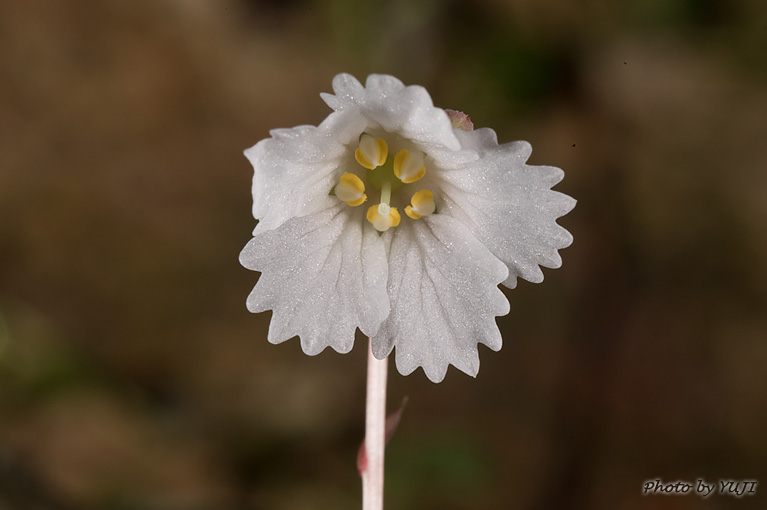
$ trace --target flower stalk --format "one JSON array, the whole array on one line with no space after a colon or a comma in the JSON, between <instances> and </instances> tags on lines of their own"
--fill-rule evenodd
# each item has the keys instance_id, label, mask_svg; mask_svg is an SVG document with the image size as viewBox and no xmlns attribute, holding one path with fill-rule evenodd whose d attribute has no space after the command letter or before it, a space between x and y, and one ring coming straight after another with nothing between
<instances>
[{"instance_id":1,"label":"flower stalk","mask_svg":"<svg viewBox=\"0 0 767 510\"><path fill-rule=\"evenodd\" d=\"M383 510L384 462L384 453L386 437L386 395L388 359L379 360L372 354L372 342L370 340L368 350L368 362L366 404L366 425L364 447L365 464L361 470L363 494L363 510Z\"/></svg>"}]
</instances>

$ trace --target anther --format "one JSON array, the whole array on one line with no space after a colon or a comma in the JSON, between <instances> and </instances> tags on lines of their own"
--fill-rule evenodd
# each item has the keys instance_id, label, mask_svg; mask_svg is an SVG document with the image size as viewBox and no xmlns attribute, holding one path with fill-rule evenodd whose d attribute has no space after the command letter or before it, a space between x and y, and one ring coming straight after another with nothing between
<instances>
[{"instance_id":1,"label":"anther","mask_svg":"<svg viewBox=\"0 0 767 510\"><path fill-rule=\"evenodd\" d=\"M411 204L404 209L407 216L415 220L419 219L423 216L427 216L435 212L436 206L434 200L433 193L430 191L425 189L417 192L411 197Z\"/></svg>"},{"instance_id":2,"label":"anther","mask_svg":"<svg viewBox=\"0 0 767 510\"><path fill-rule=\"evenodd\" d=\"M341 177L338 184L334 187L334 192L336 196L350 206L356 206L360 205L366 201L367 197L364 192L365 188L363 181L357 176L351 173L344 173Z\"/></svg>"},{"instance_id":3,"label":"anther","mask_svg":"<svg viewBox=\"0 0 767 510\"><path fill-rule=\"evenodd\" d=\"M406 149L402 149L395 154L393 170L396 177L406 184L412 183L418 181L425 175L426 171L424 163L425 157L424 153L417 151L412 152Z\"/></svg>"},{"instance_id":4,"label":"anther","mask_svg":"<svg viewBox=\"0 0 767 510\"><path fill-rule=\"evenodd\" d=\"M366 217L369 222L380 232L384 232L391 228L399 225L401 218L397 208L393 208L386 204L381 204L370 206L368 209Z\"/></svg>"},{"instance_id":5,"label":"anther","mask_svg":"<svg viewBox=\"0 0 767 510\"><path fill-rule=\"evenodd\" d=\"M372 171L386 162L388 155L388 146L385 140L373 137L366 133L364 133L360 136L359 145L355 152L355 159L360 165Z\"/></svg>"}]
</instances>

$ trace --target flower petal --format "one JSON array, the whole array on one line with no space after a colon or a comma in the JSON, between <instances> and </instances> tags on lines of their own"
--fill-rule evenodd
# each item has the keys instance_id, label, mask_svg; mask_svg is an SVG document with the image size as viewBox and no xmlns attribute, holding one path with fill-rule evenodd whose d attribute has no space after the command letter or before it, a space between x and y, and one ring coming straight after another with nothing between
<instances>
[{"instance_id":1,"label":"flower petal","mask_svg":"<svg viewBox=\"0 0 767 510\"><path fill-rule=\"evenodd\" d=\"M267 339L276 344L298 335L305 354L316 355L328 346L342 353L348 352L352 347L357 326L367 336L375 335L390 309L386 292L387 268L383 240L373 229L365 228L362 209L353 209L334 199L329 199L324 210L311 215L289 220L276 229L257 234L240 253L240 263L247 268L263 273L247 301L248 309L253 313L274 310Z\"/></svg>"},{"instance_id":2,"label":"flower petal","mask_svg":"<svg viewBox=\"0 0 767 510\"><path fill-rule=\"evenodd\" d=\"M300 126L288 129L277 129L270 132L271 138L265 139L245 151L245 155L254 167L252 186L254 217L260 221L254 233L276 228L289 219L309 214L322 208L328 193L335 185L348 154L347 143L357 138L364 127L364 118L356 112L334 112L318 126Z\"/></svg>"},{"instance_id":3,"label":"flower petal","mask_svg":"<svg viewBox=\"0 0 767 510\"><path fill-rule=\"evenodd\" d=\"M407 375L421 365L428 378L434 382L441 382L450 363L470 375L476 376L479 366L477 343L483 343L495 351L501 348L501 337L494 318L509 312L508 302L497 285L507 277L507 268L471 234L466 226L446 215L436 214L417 221L403 223L391 237L388 289L392 310L373 340L373 354L380 359L390 354L392 348L396 347L396 365L401 374Z\"/></svg>"},{"instance_id":4,"label":"flower petal","mask_svg":"<svg viewBox=\"0 0 767 510\"><path fill-rule=\"evenodd\" d=\"M365 95L365 91L363 85L352 75L345 73L339 73L333 79L332 85L335 95L327 93L321 93L320 96L332 110L340 110L349 106L354 102L354 98L359 98Z\"/></svg>"},{"instance_id":5,"label":"flower petal","mask_svg":"<svg viewBox=\"0 0 767 510\"><path fill-rule=\"evenodd\" d=\"M480 159L464 163L459 169L442 171L440 177L445 208L440 211L449 214L466 224L474 235L497 257L507 265L510 274L503 284L510 288L515 288L517 276L535 283L543 281L543 274L538 266L557 268L561 266L561 259L557 251L571 245L572 237L569 232L557 224L555 220L572 210L576 201L568 196L550 189L565 176L561 169L547 166L533 166L525 164L532 150L528 142L515 142L498 145L495 131L484 128L472 131L455 131L465 150L476 150Z\"/></svg>"},{"instance_id":6,"label":"flower petal","mask_svg":"<svg viewBox=\"0 0 767 510\"><path fill-rule=\"evenodd\" d=\"M364 88L353 76L346 74L338 74L332 82L335 95L321 94L323 100L336 111L355 110L361 113L369 122L368 127L381 129L391 133L395 133L417 144L426 152L437 148L460 149L460 145L452 129L452 125L445 111L435 107L426 89L418 85L406 86L397 78L387 75L369 75Z\"/></svg>"}]
</instances>

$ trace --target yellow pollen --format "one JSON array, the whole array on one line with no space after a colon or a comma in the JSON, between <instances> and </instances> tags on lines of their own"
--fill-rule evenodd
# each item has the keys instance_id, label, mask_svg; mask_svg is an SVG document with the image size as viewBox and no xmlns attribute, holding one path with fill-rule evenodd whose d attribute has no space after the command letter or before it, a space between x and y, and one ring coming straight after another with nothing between
<instances>
[{"instance_id":1,"label":"yellow pollen","mask_svg":"<svg viewBox=\"0 0 767 510\"><path fill-rule=\"evenodd\" d=\"M356 206L360 205L366 201L367 197L364 192L365 188L363 181L357 176L351 173L344 173L340 178L339 182L334 189L335 196L350 206Z\"/></svg>"},{"instance_id":2,"label":"yellow pollen","mask_svg":"<svg viewBox=\"0 0 767 510\"><path fill-rule=\"evenodd\" d=\"M369 207L366 216L368 221L380 232L384 232L391 228L399 225L401 218L397 208L392 208L386 204L377 204Z\"/></svg>"},{"instance_id":3,"label":"yellow pollen","mask_svg":"<svg viewBox=\"0 0 767 510\"><path fill-rule=\"evenodd\" d=\"M386 162L388 155L388 146L385 140L373 137L367 133L363 133L360 138L358 147L355 152L355 159L360 165L372 171Z\"/></svg>"},{"instance_id":4,"label":"yellow pollen","mask_svg":"<svg viewBox=\"0 0 767 510\"><path fill-rule=\"evenodd\" d=\"M436 208L433 194L430 190L424 189L414 193L411 199L411 204L404 209L407 216L415 220L419 219L423 216L427 216L433 214Z\"/></svg>"},{"instance_id":5,"label":"yellow pollen","mask_svg":"<svg viewBox=\"0 0 767 510\"><path fill-rule=\"evenodd\" d=\"M426 174L426 168L424 164L425 157L424 153L417 151L412 152L406 149L402 149L395 154L393 170L396 177L406 184L412 183L421 179Z\"/></svg>"}]
</instances>

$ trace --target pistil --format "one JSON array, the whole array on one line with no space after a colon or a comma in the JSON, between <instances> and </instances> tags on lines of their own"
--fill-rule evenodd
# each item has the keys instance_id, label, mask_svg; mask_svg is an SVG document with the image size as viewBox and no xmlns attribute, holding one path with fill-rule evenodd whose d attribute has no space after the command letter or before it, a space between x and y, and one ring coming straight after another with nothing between
<instances>
[{"instance_id":1,"label":"pistil","mask_svg":"<svg viewBox=\"0 0 767 510\"><path fill-rule=\"evenodd\" d=\"M387 179L382 180L381 195L381 204L389 204L391 200L391 195L392 187L391 180Z\"/></svg>"}]
</instances>

